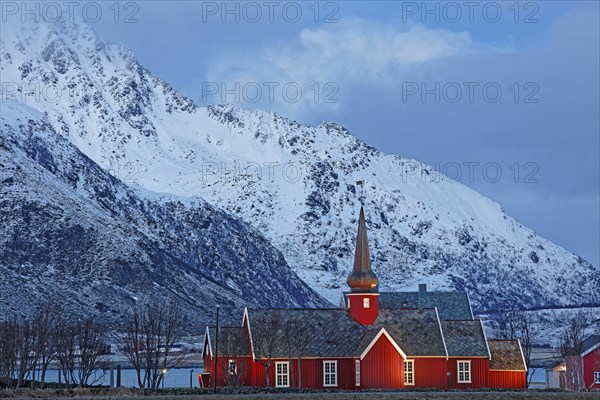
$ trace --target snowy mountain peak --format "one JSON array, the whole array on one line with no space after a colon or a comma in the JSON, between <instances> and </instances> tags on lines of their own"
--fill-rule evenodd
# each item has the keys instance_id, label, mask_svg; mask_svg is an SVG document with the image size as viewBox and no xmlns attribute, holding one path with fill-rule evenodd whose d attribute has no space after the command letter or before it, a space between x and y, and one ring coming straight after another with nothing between
<instances>
[{"instance_id":1,"label":"snowy mountain peak","mask_svg":"<svg viewBox=\"0 0 600 400\"><path fill-rule=\"evenodd\" d=\"M366 213L373 265L383 290L413 289L420 283L428 283L432 288L467 290L477 310L491 310L507 306L535 307L600 303L600 277L589 263L537 235L504 213L498 204L459 183L454 182L417 161L383 153L352 135L346 128L330 122L311 127L266 111L248 111L226 104L200 108L141 66L125 48L105 43L92 33L79 35L58 32L53 46L40 28L1 41L2 74L23 87L38 84L70 88L83 96L62 96L56 101L37 101L17 90L13 97L44 113L51 125L90 158L117 177L151 191L192 198L199 197L245 220L263 233L283 255L298 275L336 304L351 266L358 204L356 180L365 179Z\"/></svg>"}]
</instances>

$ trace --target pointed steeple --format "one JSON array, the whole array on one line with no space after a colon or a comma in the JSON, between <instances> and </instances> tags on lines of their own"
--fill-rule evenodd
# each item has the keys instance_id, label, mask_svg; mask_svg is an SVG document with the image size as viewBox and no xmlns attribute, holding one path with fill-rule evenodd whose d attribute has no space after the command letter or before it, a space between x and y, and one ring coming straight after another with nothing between
<instances>
[{"instance_id":1,"label":"pointed steeple","mask_svg":"<svg viewBox=\"0 0 600 400\"><path fill-rule=\"evenodd\" d=\"M377 292L378 278L372 270L368 245L367 234L364 212L362 205L361 206L359 220L355 254L353 271L347 280L347 283L350 288L352 293L369 292Z\"/></svg>"}]
</instances>

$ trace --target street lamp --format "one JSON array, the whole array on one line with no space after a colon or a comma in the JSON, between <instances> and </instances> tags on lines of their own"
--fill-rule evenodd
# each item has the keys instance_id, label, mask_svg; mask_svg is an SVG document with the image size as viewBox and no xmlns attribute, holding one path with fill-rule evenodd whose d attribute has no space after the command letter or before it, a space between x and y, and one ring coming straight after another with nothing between
<instances>
[{"instance_id":1,"label":"street lamp","mask_svg":"<svg viewBox=\"0 0 600 400\"><path fill-rule=\"evenodd\" d=\"M163 390L165 386L165 380L166 374L168 371L166 368L162 370L162 386Z\"/></svg>"},{"instance_id":2,"label":"street lamp","mask_svg":"<svg viewBox=\"0 0 600 400\"><path fill-rule=\"evenodd\" d=\"M193 377L194 369L191 369L190 372L190 388L193 388Z\"/></svg>"},{"instance_id":3,"label":"street lamp","mask_svg":"<svg viewBox=\"0 0 600 400\"><path fill-rule=\"evenodd\" d=\"M216 323L215 346L215 350L213 364L214 390L214 394L218 393L217 392L217 377L218 355L218 350L219 328L219 305L217 305L216 308Z\"/></svg>"}]
</instances>

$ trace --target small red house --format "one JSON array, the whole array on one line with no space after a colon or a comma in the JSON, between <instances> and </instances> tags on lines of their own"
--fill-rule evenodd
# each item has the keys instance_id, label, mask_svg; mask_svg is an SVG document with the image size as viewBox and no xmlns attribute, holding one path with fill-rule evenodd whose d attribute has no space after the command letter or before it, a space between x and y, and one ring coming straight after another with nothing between
<instances>
[{"instance_id":1,"label":"small red house","mask_svg":"<svg viewBox=\"0 0 600 400\"><path fill-rule=\"evenodd\" d=\"M600 335L591 335L584 340L581 344L581 353L578 355L568 356L565 361L566 369L566 387L571 390L577 390L581 389L592 390L600 390Z\"/></svg>"},{"instance_id":2,"label":"small red house","mask_svg":"<svg viewBox=\"0 0 600 400\"><path fill-rule=\"evenodd\" d=\"M343 295L341 308L319 309L244 309L241 325L234 327L220 327L218 332L213 328L206 328L203 351L204 369L219 386L236 385L283 387L359 389L435 388L444 389L503 388L526 388L526 367L519 341L487 341L482 321L474 319L468 296L463 292L428 292L425 285L420 285L418 292L378 293L378 280L371 267L364 212L361 206L353 271L347 281L351 291Z\"/></svg>"},{"instance_id":3,"label":"small red house","mask_svg":"<svg viewBox=\"0 0 600 400\"><path fill-rule=\"evenodd\" d=\"M581 355L583 363L583 378L585 387L594 390L600 390L600 335L593 335L585 339L582 345L582 353Z\"/></svg>"},{"instance_id":4,"label":"small red house","mask_svg":"<svg viewBox=\"0 0 600 400\"><path fill-rule=\"evenodd\" d=\"M496 388L523 388L527 387L527 367L522 353L520 344L518 340L489 340L488 343L491 358L490 363L489 386Z\"/></svg>"}]
</instances>

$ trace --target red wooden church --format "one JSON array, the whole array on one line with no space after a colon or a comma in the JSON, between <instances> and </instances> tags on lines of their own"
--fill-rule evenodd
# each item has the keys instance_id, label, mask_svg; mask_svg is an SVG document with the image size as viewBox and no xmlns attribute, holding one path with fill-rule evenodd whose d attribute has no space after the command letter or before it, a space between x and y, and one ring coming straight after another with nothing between
<instances>
[{"instance_id":1,"label":"red wooden church","mask_svg":"<svg viewBox=\"0 0 600 400\"><path fill-rule=\"evenodd\" d=\"M340 308L318 309L244 309L241 326L219 328L218 348L215 352L215 329L206 327L203 351L205 376L216 377L218 386L235 385L286 387L358 389L389 388L424 388L455 389L488 388L525 388L527 371L520 343L516 341L487 340L482 322L473 317L469 299L465 292L429 292L425 285L420 285L418 292L379 292L377 278L371 267L364 212L361 206L353 271L347 281L350 291L344 294Z\"/></svg>"}]
</instances>

